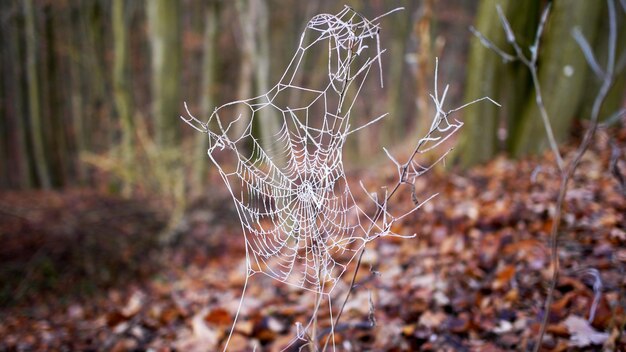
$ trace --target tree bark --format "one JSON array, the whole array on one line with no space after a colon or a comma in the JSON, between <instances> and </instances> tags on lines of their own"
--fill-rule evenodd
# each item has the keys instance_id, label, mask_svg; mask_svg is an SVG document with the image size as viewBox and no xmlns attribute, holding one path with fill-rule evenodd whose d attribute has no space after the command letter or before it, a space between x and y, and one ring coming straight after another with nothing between
<instances>
[{"instance_id":1,"label":"tree bark","mask_svg":"<svg viewBox=\"0 0 626 352\"><path fill-rule=\"evenodd\" d=\"M67 25L68 30L66 34L70 40L68 45L69 55L69 67L71 116L74 145L74 149L73 158L76 165L78 183L83 184L87 181L87 170L84 163L81 160L81 156L86 150L86 142L84 122L88 118L86 117L85 104L84 81L80 67L84 64L83 56L78 54L83 49L81 45L80 6L72 6L66 15Z\"/></svg>"},{"instance_id":2,"label":"tree bark","mask_svg":"<svg viewBox=\"0 0 626 352\"><path fill-rule=\"evenodd\" d=\"M51 180L44 147L44 138L42 129L40 91L37 66L37 38L35 24L35 13L32 0L24 0L23 5L23 9L25 18L26 62L29 113L30 129L31 129L30 140L33 150L33 154L38 183L43 188L48 190L51 186Z\"/></svg>"},{"instance_id":3,"label":"tree bark","mask_svg":"<svg viewBox=\"0 0 626 352\"><path fill-rule=\"evenodd\" d=\"M381 129L383 144L389 145L400 138L404 137L406 124L409 121L405 115L404 102L403 100L406 90L404 77L406 73L406 61L405 57L409 35L411 28L411 18L413 10L408 8L403 11L393 15L396 25L391 28L393 35L391 39L388 62L389 66L389 78L385 83L385 88L388 92L387 109L389 116L384 119L382 131Z\"/></svg>"},{"instance_id":4,"label":"tree bark","mask_svg":"<svg viewBox=\"0 0 626 352\"><path fill-rule=\"evenodd\" d=\"M23 104L24 82L24 77L21 65L24 61L20 44L23 40L22 12L19 11L21 4L16 1L5 1L0 3L1 13L14 12L8 19L0 36L0 42L5 43L2 47L2 54L0 52L2 81L2 92L0 96L3 120L6 125L6 134L2 141L6 148L5 155L5 171L1 174L6 176L5 184L9 188L17 188L24 189L32 186L31 166L27 143L27 132L25 126L25 117Z\"/></svg>"},{"instance_id":5,"label":"tree bark","mask_svg":"<svg viewBox=\"0 0 626 352\"><path fill-rule=\"evenodd\" d=\"M217 37L219 22L220 5L217 0L213 0L206 9L205 18L205 25L203 43L202 74L200 94L200 115L203 119L207 119L212 112L211 110L215 105L214 101L215 93L214 89L215 85L215 70L217 55L217 41ZM193 164L194 174L194 178L193 182L198 191L204 188L205 178L208 167L207 151L208 149L208 140L206 134L197 134L195 138L195 152Z\"/></svg>"},{"instance_id":6,"label":"tree bark","mask_svg":"<svg viewBox=\"0 0 626 352\"><path fill-rule=\"evenodd\" d=\"M147 1L147 10L150 34L150 41L152 53L152 86L153 102L152 111L155 123L156 140L159 146L172 146L177 142L180 136L179 130L180 124L179 119L180 93L181 58L179 6L178 1L162 0Z\"/></svg>"},{"instance_id":7,"label":"tree bark","mask_svg":"<svg viewBox=\"0 0 626 352\"><path fill-rule=\"evenodd\" d=\"M434 20L433 15L434 0L426 0L421 3L419 10L420 14L419 18L414 25L414 34L417 39L418 45L416 56L416 89L417 127L417 136L425 136L429 131L435 109L429 96L432 91L431 87L433 83L434 75L434 60L432 40L431 25Z\"/></svg>"},{"instance_id":8,"label":"tree bark","mask_svg":"<svg viewBox=\"0 0 626 352\"><path fill-rule=\"evenodd\" d=\"M125 15L128 11L125 11L125 0L113 0L112 5L112 24L114 47L113 78L113 89L116 108L121 127L122 137L122 151L124 163L128 168L132 167L134 156L133 146L134 134L133 109L130 80L129 46L128 31L128 21ZM128 188L124 192L129 193Z\"/></svg>"},{"instance_id":9,"label":"tree bark","mask_svg":"<svg viewBox=\"0 0 626 352\"><path fill-rule=\"evenodd\" d=\"M239 68L239 75L236 99L241 100L252 98L253 57L255 50L254 33L256 25L254 21L255 17L250 8L251 5L249 1L242 0L238 0L236 4L241 30L241 44ZM243 104L240 104L236 115L240 117L234 126L234 136L241 136L250 122L249 117L250 113Z\"/></svg>"},{"instance_id":10,"label":"tree bark","mask_svg":"<svg viewBox=\"0 0 626 352\"><path fill-rule=\"evenodd\" d=\"M85 0L80 2L80 10L81 26L84 32L81 47L82 59L84 63L84 70L82 70L85 86L85 101L87 109L84 113L82 123L82 138L85 142L84 148L88 151L101 151L102 147L108 148L113 139L108 127L110 118L106 110L107 92L107 82L105 78L105 66L103 58L105 57L103 26L103 9L98 0Z\"/></svg>"},{"instance_id":11,"label":"tree bark","mask_svg":"<svg viewBox=\"0 0 626 352\"><path fill-rule=\"evenodd\" d=\"M41 90L42 107L41 114L45 147L47 151L52 187L64 187L69 176L68 143L66 136L65 123L66 114L64 94L66 90L65 82L61 83L60 76L62 72L62 59L59 47L62 47L59 34L60 26L57 9L52 4L43 4L43 10L43 44L41 54L41 69L39 78Z\"/></svg>"},{"instance_id":12,"label":"tree bark","mask_svg":"<svg viewBox=\"0 0 626 352\"><path fill-rule=\"evenodd\" d=\"M266 94L270 88L270 42L268 23L270 15L267 8L267 4L266 0L254 0L250 1L250 14L255 17L254 22L257 26L256 35L254 39L255 44L255 69L256 95ZM278 112L274 109L259 109L256 122L262 147L271 157L277 157L280 151L274 150L273 141L280 128Z\"/></svg>"}]
</instances>

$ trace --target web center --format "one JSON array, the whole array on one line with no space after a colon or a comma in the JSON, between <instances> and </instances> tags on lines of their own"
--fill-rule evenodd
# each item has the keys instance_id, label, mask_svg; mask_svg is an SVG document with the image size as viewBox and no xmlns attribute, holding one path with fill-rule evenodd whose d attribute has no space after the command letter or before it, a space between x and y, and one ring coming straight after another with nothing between
<instances>
[{"instance_id":1,"label":"web center","mask_svg":"<svg viewBox=\"0 0 626 352\"><path fill-rule=\"evenodd\" d=\"M315 199L315 194L314 189L312 183L308 181L304 181L301 185L298 186L297 192L297 196L300 201L305 202L313 202Z\"/></svg>"}]
</instances>

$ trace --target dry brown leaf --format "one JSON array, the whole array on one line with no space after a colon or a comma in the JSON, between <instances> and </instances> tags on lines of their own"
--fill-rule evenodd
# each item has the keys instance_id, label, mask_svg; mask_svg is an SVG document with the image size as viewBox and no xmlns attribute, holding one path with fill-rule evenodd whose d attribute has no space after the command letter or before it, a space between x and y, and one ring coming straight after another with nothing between
<instances>
[{"instance_id":1,"label":"dry brown leaf","mask_svg":"<svg viewBox=\"0 0 626 352\"><path fill-rule=\"evenodd\" d=\"M220 326L228 326L232 324L233 318L225 309L217 307L211 310L204 318L206 322L212 324Z\"/></svg>"},{"instance_id":2,"label":"dry brown leaf","mask_svg":"<svg viewBox=\"0 0 626 352\"><path fill-rule=\"evenodd\" d=\"M494 290L498 290L503 288L508 285L510 281L515 277L516 270L514 265L506 265L498 271L498 272L492 286Z\"/></svg>"}]
</instances>

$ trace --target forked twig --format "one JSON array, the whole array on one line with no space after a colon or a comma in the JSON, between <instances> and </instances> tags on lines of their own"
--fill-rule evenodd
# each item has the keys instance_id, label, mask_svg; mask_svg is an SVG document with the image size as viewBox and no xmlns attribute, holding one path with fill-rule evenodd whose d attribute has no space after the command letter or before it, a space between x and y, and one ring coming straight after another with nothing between
<instances>
[{"instance_id":1,"label":"forked twig","mask_svg":"<svg viewBox=\"0 0 626 352\"><path fill-rule=\"evenodd\" d=\"M505 62L520 61L527 67L531 75L532 81L535 88L535 98L550 147L556 159L558 167L562 172L564 169L564 163L556 142L547 110L543 101L543 96L541 86L539 81L537 63L540 41L552 5L549 2L542 14L536 33L534 42L530 47L531 56L528 58L518 43L509 23L500 6L496 5L500 21L505 32L508 43L514 48L515 55L508 54L474 28L470 26L470 31L479 39L484 46L492 50L500 56Z\"/></svg>"}]
</instances>

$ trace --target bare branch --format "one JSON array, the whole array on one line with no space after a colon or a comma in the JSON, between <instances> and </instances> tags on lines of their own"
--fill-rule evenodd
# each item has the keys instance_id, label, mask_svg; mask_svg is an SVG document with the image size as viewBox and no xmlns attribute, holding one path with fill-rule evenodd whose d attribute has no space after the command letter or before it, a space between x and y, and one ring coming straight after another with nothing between
<instances>
[{"instance_id":1,"label":"bare branch","mask_svg":"<svg viewBox=\"0 0 626 352\"><path fill-rule=\"evenodd\" d=\"M543 12L536 32L535 39L533 44L530 48L531 54L531 62L533 66L537 64L536 63L538 58L539 46L540 42L551 8L551 3L549 2L546 6Z\"/></svg>"},{"instance_id":2,"label":"bare branch","mask_svg":"<svg viewBox=\"0 0 626 352\"><path fill-rule=\"evenodd\" d=\"M487 38L479 31L474 27L470 25L469 29L480 41L486 48L490 49L496 53L502 58L505 63L515 61L518 59L516 56L506 53L491 41Z\"/></svg>"},{"instance_id":3,"label":"bare branch","mask_svg":"<svg viewBox=\"0 0 626 352\"><path fill-rule=\"evenodd\" d=\"M582 33L579 27L572 28L572 35L578 44L582 51L588 64L597 77L601 79L605 76L605 74L599 65L588 42Z\"/></svg>"},{"instance_id":4,"label":"bare branch","mask_svg":"<svg viewBox=\"0 0 626 352\"><path fill-rule=\"evenodd\" d=\"M563 210L563 206L568 188L568 184L575 172L582 158L589 147L598 127L599 115L603 104L613 83L615 64L615 51L617 34L616 15L615 4L613 0L607 0L608 11L609 15L608 51L607 66L604 71L603 82L595 99L593 105L590 118L590 124L584 135L583 140L577 149L573 159L566 169L561 172L561 179L559 191L556 204L556 209L550 233L551 247L551 261L553 268L553 274L544 307L544 315L537 344L535 346L535 352L539 351L547 328L549 313L553 300L559 273L558 242L558 232Z\"/></svg>"}]
</instances>

